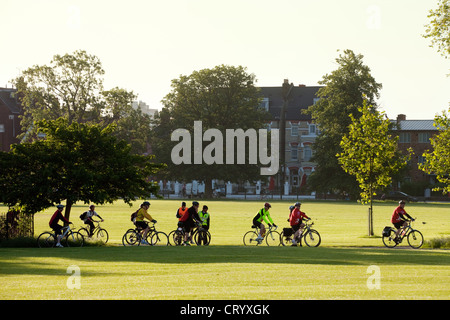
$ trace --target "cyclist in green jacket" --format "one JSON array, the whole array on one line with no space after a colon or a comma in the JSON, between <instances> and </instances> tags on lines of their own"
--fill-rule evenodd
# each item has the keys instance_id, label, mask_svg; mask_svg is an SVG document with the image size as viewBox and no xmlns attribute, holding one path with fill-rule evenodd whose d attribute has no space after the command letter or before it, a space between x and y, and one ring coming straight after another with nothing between
<instances>
[{"instance_id":1,"label":"cyclist in green jacket","mask_svg":"<svg viewBox=\"0 0 450 320\"><path fill-rule=\"evenodd\" d=\"M253 220L253 225L254 225L260 228L260 233L257 238L256 240L260 240L264 239L265 234L266 230L264 225L262 222L263 220L267 223L269 227L272 225L276 227L270 215L269 210L272 206L270 204L266 202L264 206L265 207L260 210L259 210Z\"/></svg>"}]
</instances>

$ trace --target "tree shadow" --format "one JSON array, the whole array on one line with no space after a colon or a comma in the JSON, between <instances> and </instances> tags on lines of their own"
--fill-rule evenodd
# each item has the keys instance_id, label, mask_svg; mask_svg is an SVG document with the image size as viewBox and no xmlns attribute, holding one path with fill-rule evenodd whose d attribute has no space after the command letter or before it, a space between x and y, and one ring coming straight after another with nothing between
<instances>
[{"instance_id":1,"label":"tree shadow","mask_svg":"<svg viewBox=\"0 0 450 320\"><path fill-rule=\"evenodd\" d=\"M104 247L68 248L48 248L44 249L34 248L23 249L11 248L0 248L0 275L66 275L66 269L62 270L60 258L70 262L66 267L70 264L105 263L113 265L119 263L144 263L164 265L173 264L242 264L260 265L281 264L345 266L388 265L411 265L419 267L423 267L435 265L450 266L450 255L448 251L442 250L426 250L370 248L326 247L311 248L305 247L247 247L243 246L171 247L151 247L147 246L133 247L108 246ZM83 276L100 275L97 273L84 270ZM42 257L46 262L35 262L42 261ZM108 274L114 273L112 269Z\"/></svg>"}]
</instances>

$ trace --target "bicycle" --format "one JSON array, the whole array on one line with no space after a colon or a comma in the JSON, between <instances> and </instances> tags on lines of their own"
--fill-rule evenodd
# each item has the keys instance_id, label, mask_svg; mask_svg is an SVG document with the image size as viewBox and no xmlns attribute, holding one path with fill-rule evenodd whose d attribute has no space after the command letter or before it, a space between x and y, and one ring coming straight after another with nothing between
<instances>
[{"instance_id":1,"label":"bicycle","mask_svg":"<svg viewBox=\"0 0 450 320\"><path fill-rule=\"evenodd\" d=\"M157 231L155 227L155 222L154 224L148 228L150 228L145 239L143 236L143 229L137 227L134 229L128 229L125 233L122 238L122 244L125 246L141 245L144 239L149 245L156 246L156 245L161 246L168 246L168 236L163 232Z\"/></svg>"},{"instance_id":2,"label":"bicycle","mask_svg":"<svg viewBox=\"0 0 450 320\"><path fill-rule=\"evenodd\" d=\"M82 247L84 244L84 236L79 232L71 229L70 224L62 228L63 232L61 237L61 241L68 247ZM37 239L37 244L39 248L44 248L55 247L57 243L57 235L52 232L48 231L41 233Z\"/></svg>"},{"instance_id":3,"label":"bicycle","mask_svg":"<svg viewBox=\"0 0 450 320\"><path fill-rule=\"evenodd\" d=\"M108 232L103 228L101 228L100 223L100 221L96 221L92 220L96 225L94 230L93 231L92 236L89 236L90 232L88 227L84 227L79 230L80 233L87 239L93 239L95 238L105 244L108 242L109 238Z\"/></svg>"},{"instance_id":4,"label":"bicycle","mask_svg":"<svg viewBox=\"0 0 450 320\"><path fill-rule=\"evenodd\" d=\"M397 238L395 236L396 232L394 228L390 227L385 227L383 231L382 238L383 243L386 247L391 248L395 247L401 243L406 236L409 246L416 249L420 248L423 244L424 240L423 236L421 232L411 227L412 222L410 219L406 227L402 227L403 230L401 230Z\"/></svg>"},{"instance_id":5,"label":"bicycle","mask_svg":"<svg viewBox=\"0 0 450 320\"><path fill-rule=\"evenodd\" d=\"M301 236L297 238L297 242L296 246L302 246L302 240L309 247L318 247L321 243L321 236L317 230L311 228L314 224L314 222L306 221L303 231ZM292 246L292 238L295 232L292 228L283 228L283 232L280 236L280 242L283 246L290 245Z\"/></svg>"},{"instance_id":6,"label":"bicycle","mask_svg":"<svg viewBox=\"0 0 450 320\"><path fill-rule=\"evenodd\" d=\"M260 233L260 228L254 225L252 225L251 229L257 229L255 230L251 230L245 233L243 237L243 242L245 246L255 245L257 246L261 244L264 240L265 239L266 240L266 244L269 246L279 245L280 233L276 231L277 227L269 226L268 231L263 239L258 239L258 237Z\"/></svg>"},{"instance_id":7,"label":"bicycle","mask_svg":"<svg viewBox=\"0 0 450 320\"><path fill-rule=\"evenodd\" d=\"M209 245L209 244L211 240L211 235L209 231L203 228L204 227L200 225L199 227L195 229L192 235L192 236L194 240L197 245Z\"/></svg>"}]
</instances>

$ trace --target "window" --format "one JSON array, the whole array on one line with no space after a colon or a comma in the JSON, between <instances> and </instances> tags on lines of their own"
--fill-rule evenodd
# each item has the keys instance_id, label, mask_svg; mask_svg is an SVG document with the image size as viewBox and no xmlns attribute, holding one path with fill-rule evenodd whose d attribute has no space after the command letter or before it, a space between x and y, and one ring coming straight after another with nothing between
<instances>
[{"instance_id":1,"label":"window","mask_svg":"<svg viewBox=\"0 0 450 320\"><path fill-rule=\"evenodd\" d=\"M400 132L399 135L399 143L411 143L411 134L408 132Z\"/></svg>"},{"instance_id":2,"label":"window","mask_svg":"<svg viewBox=\"0 0 450 320\"><path fill-rule=\"evenodd\" d=\"M310 124L309 127L309 134L311 135L315 135L316 133L316 125L314 124Z\"/></svg>"},{"instance_id":3,"label":"window","mask_svg":"<svg viewBox=\"0 0 450 320\"><path fill-rule=\"evenodd\" d=\"M305 146L307 147L304 147L304 161L310 161L312 156L312 150L309 146Z\"/></svg>"},{"instance_id":4,"label":"window","mask_svg":"<svg viewBox=\"0 0 450 320\"><path fill-rule=\"evenodd\" d=\"M5 132L5 129L4 124L0 124L0 133L3 132Z\"/></svg>"},{"instance_id":5,"label":"window","mask_svg":"<svg viewBox=\"0 0 450 320\"><path fill-rule=\"evenodd\" d=\"M267 98L263 98L260 105L261 108L267 111L269 111L269 99Z\"/></svg>"},{"instance_id":6,"label":"window","mask_svg":"<svg viewBox=\"0 0 450 320\"><path fill-rule=\"evenodd\" d=\"M418 142L421 143L430 143L430 133L419 133L418 136Z\"/></svg>"},{"instance_id":7,"label":"window","mask_svg":"<svg viewBox=\"0 0 450 320\"><path fill-rule=\"evenodd\" d=\"M298 159L298 151L297 146L291 146L291 161L297 161Z\"/></svg>"},{"instance_id":8,"label":"window","mask_svg":"<svg viewBox=\"0 0 450 320\"><path fill-rule=\"evenodd\" d=\"M299 129L298 125L292 125L291 128L291 136L298 136Z\"/></svg>"}]
</instances>

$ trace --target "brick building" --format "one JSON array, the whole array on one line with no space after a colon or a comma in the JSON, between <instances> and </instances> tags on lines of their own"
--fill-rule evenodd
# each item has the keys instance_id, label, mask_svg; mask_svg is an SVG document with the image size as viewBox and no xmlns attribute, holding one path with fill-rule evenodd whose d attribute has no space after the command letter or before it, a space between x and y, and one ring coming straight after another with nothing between
<instances>
[{"instance_id":1,"label":"brick building","mask_svg":"<svg viewBox=\"0 0 450 320\"><path fill-rule=\"evenodd\" d=\"M410 164L410 171L404 179L405 182L410 182L414 183L421 182L434 183L434 176L427 174L418 168L419 164L424 162L423 152L433 149L429 139L439 132L434 125L434 120L407 120L405 114L399 114L395 122L396 122L396 126L395 131L398 132L399 140L398 146L400 151L406 154L408 149L411 148L414 153L411 157Z\"/></svg>"},{"instance_id":2,"label":"brick building","mask_svg":"<svg viewBox=\"0 0 450 320\"><path fill-rule=\"evenodd\" d=\"M16 137L21 131L19 115L23 112L15 96L16 90L11 88L0 88L0 151L9 151L11 144L20 142Z\"/></svg>"}]
</instances>

